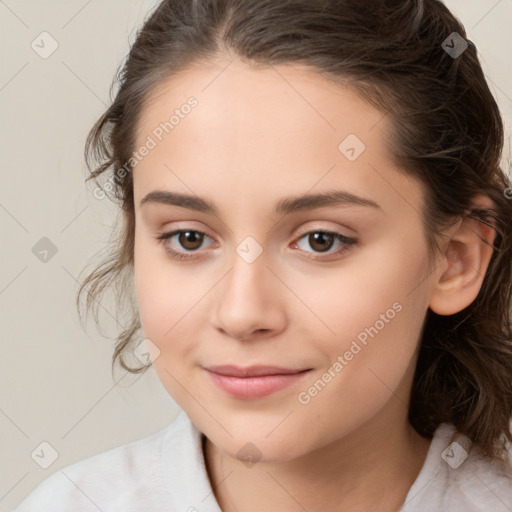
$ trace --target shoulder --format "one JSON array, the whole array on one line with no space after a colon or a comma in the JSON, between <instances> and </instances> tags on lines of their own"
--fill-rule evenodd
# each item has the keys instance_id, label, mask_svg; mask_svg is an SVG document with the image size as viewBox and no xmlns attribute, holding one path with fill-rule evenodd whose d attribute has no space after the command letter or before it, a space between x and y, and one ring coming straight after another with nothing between
<instances>
[{"instance_id":1,"label":"shoulder","mask_svg":"<svg viewBox=\"0 0 512 512\"><path fill-rule=\"evenodd\" d=\"M32 512L41 511L62 512L71 510L78 512L121 510L126 511L157 510L157 501L167 500L167 489L162 481L160 460L163 445L167 439L177 436L187 426L181 413L170 425L151 435L119 446L98 454L91 456L58 470L40 483L18 506L13 512Z\"/></svg>"},{"instance_id":2,"label":"shoulder","mask_svg":"<svg viewBox=\"0 0 512 512\"><path fill-rule=\"evenodd\" d=\"M474 447L471 451L466 462L458 468L449 468L448 472L450 476L449 481L452 485L453 489L465 496L474 504L474 511L480 511L509 512L512 508L512 468L508 462L502 461L490 461L481 455L478 448ZM464 511L468 512L473 509L469 508Z\"/></svg>"},{"instance_id":3,"label":"shoulder","mask_svg":"<svg viewBox=\"0 0 512 512\"><path fill-rule=\"evenodd\" d=\"M424 465L416 481L410 490L402 511L426 512L432 510L450 510L454 512L510 512L512 508L512 467L507 461L489 460L483 456L477 446L472 445L468 438L457 433L453 425L442 424L436 432Z\"/></svg>"}]
</instances>

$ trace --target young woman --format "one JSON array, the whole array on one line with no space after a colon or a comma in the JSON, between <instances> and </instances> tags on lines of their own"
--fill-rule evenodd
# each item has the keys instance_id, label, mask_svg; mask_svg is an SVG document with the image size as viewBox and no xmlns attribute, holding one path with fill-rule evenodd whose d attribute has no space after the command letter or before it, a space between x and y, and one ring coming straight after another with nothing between
<instances>
[{"instance_id":1,"label":"young woman","mask_svg":"<svg viewBox=\"0 0 512 512\"><path fill-rule=\"evenodd\" d=\"M123 67L116 99L91 131L86 150L97 194L119 200L125 223L114 254L83 283L90 309L108 284L135 285L137 311L129 328L120 334L112 362L136 373L154 366L162 383L184 412L163 431L77 462L47 478L16 511L299 511L512 511L512 471L507 460L512 406L512 353L511 318L512 216L511 185L500 167L504 131L498 108L485 81L475 48L454 16L438 0L164 0L144 24ZM142 367L133 364L142 349L153 359Z\"/></svg>"}]
</instances>

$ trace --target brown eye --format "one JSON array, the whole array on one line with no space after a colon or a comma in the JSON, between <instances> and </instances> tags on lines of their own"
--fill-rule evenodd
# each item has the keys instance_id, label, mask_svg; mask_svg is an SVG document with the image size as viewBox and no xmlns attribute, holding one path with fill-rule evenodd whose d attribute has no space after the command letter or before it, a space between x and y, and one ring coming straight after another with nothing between
<instances>
[{"instance_id":1,"label":"brown eye","mask_svg":"<svg viewBox=\"0 0 512 512\"><path fill-rule=\"evenodd\" d=\"M180 231L178 238L178 242L184 249L192 251L196 250L200 248L203 242L204 238L204 234L196 231Z\"/></svg>"},{"instance_id":2,"label":"brown eye","mask_svg":"<svg viewBox=\"0 0 512 512\"><path fill-rule=\"evenodd\" d=\"M325 257L321 259L320 255L325 252L327 256L342 256L348 251L350 247L356 244L356 239L346 236L341 233L321 230L305 232L294 245L303 251L308 258L313 260L322 261Z\"/></svg>"},{"instance_id":3,"label":"brown eye","mask_svg":"<svg viewBox=\"0 0 512 512\"><path fill-rule=\"evenodd\" d=\"M308 235L308 242L311 248L313 248L315 251L322 252L329 250L332 246L336 237L332 233L324 232L313 232Z\"/></svg>"},{"instance_id":4,"label":"brown eye","mask_svg":"<svg viewBox=\"0 0 512 512\"><path fill-rule=\"evenodd\" d=\"M157 239L167 253L171 255L174 259L184 260L185 259L196 259L201 257L201 251L198 249L204 249L203 244L205 238L212 239L205 233L194 230L184 230L178 230L160 235Z\"/></svg>"}]
</instances>

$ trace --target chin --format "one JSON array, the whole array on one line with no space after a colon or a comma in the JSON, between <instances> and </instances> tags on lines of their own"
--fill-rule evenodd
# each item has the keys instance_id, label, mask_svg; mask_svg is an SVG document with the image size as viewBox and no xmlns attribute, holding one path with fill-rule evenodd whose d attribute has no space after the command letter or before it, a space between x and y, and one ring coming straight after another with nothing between
<instances>
[{"instance_id":1,"label":"chin","mask_svg":"<svg viewBox=\"0 0 512 512\"><path fill-rule=\"evenodd\" d=\"M244 463L249 467L253 464L260 463L272 463L285 462L296 459L308 452L307 447L297 439L292 439L288 436L288 441L281 437L277 437L273 440L266 439L258 440L258 439L251 441L251 436L249 432L244 440L237 439L222 443L216 444L217 448L232 458L239 460Z\"/></svg>"}]
</instances>

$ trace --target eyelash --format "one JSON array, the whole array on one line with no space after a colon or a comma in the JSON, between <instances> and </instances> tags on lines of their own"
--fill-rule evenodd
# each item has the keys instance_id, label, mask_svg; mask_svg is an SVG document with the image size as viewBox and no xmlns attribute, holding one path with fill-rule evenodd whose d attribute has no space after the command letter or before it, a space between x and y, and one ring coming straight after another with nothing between
<instances>
[{"instance_id":1,"label":"eyelash","mask_svg":"<svg viewBox=\"0 0 512 512\"><path fill-rule=\"evenodd\" d=\"M198 252L197 250L190 253L185 253L173 250L165 244L166 241L176 235L187 232L191 232L211 238L206 233L196 230L186 229L182 229L162 234L157 237L158 243L162 245L164 249L173 259L180 260L190 260L199 258L193 255ZM293 245L295 245L302 239L311 234L320 233L335 236L334 241L339 240L343 245L337 250L332 252L318 253L316 254L327 254L330 256L336 256L341 255L350 250L351 246L355 244L357 240L334 231L324 230L316 229L318 230L311 230L301 234L297 240ZM316 261L323 261L327 258L319 257L305 256L309 259Z\"/></svg>"}]
</instances>

